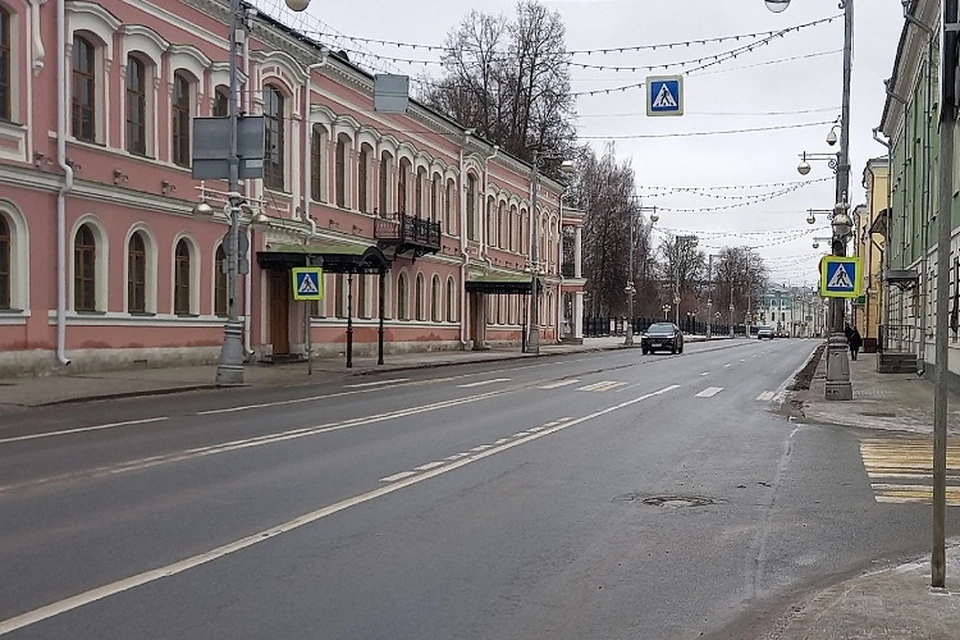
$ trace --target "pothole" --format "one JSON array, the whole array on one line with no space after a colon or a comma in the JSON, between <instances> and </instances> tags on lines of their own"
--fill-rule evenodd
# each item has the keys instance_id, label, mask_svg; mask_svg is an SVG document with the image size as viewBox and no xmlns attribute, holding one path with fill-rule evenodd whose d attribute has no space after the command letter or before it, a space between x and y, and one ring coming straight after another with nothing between
<instances>
[{"instance_id":1,"label":"pothole","mask_svg":"<svg viewBox=\"0 0 960 640\"><path fill-rule=\"evenodd\" d=\"M717 504L717 500L703 496L673 495L643 496L636 493L631 493L618 497L613 500L616 502L638 503L650 506L673 508L700 507Z\"/></svg>"}]
</instances>

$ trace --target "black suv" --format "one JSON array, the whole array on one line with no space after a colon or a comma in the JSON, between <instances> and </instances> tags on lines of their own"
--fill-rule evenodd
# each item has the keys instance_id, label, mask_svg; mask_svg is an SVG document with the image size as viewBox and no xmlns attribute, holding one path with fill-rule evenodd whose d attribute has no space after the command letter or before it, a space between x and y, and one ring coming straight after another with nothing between
<instances>
[{"instance_id":1,"label":"black suv","mask_svg":"<svg viewBox=\"0 0 960 640\"><path fill-rule=\"evenodd\" d=\"M669 350L672 354L683 353L683 347L684 341L682 332L676 324L669 322L659 322L651 325L643 335L641 339L641 346L643 355L659 350Z\"/></svg>"}]
</instances>

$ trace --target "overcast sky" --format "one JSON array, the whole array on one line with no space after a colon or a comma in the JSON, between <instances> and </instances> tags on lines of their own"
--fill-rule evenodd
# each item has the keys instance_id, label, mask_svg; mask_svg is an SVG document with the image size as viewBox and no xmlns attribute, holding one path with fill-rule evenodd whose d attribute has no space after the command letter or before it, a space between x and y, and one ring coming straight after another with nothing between
<instances>
[{"instance_id":1,"label":"overcast sky","mask_svg":"<svg viewBox=\"0 0 960 640\"><path fill-rule=\"evenodd\" d=\"M578 132L599 150L606 136L643 136L791 125L835 120L841 104L843 24L841 19L793 32L762 47L685 78L685 116L678 118L647 118L644 89L578 97ZM626 47L777 30L840 14L837 0L795 0L785 12L773 15L760 0L545 0L560 13L566 24L568 50ZM829 123L810 127L726 135L616 139L617 156L632 159L640 194L653 194L651 187L739 185L803 180L796 170L800 153L836 151L825 144ZM793 284L814 283L819 252L812 248L812 237L830 235L824 217L812 228L805 221L807 208L831 209L835 200L832 173L825 163L814 163L808 180L824 179L763 203L706 213L661 212L660 228L699 233L705 250L711 253L726 245L751 245L760 249L776 281ZM408 43L443 45L445 34L472 9L513 15L515 3L511 0L418 0L414 3L377 0L330 1L314 0L306 16L291 17L280 0L255 0L263 9L303 28ZM883 80L890 75L903 20L900 0L871 0L857 3L851 137L853 204L863 202L862 173L867 159L885 154L885 148L873 141L871 131L878 125L884 102ZM579 63L622 66L662 64L721 54L750 42L744 40L663 50L572 57ZM644 204L676 209L698 209L739 204L730 197L777 192L776 186L709 192L727 199L681 193L645 198ZM628 72L572 68L573 92L600 90L643 82L645 76L674 71ZM436 61L440 53L338 39L337 46L388 56ZM417 76L426 71L438 76L441 68L367 59L367 66ZM817 56L757 66L765 62L823 53Z\"/></svg>"}]
</instances>

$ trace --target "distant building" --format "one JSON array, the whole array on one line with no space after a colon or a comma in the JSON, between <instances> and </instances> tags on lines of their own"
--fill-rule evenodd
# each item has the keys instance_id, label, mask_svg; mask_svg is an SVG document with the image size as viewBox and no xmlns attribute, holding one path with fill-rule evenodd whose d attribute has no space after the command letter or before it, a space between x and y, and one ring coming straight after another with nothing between
<instances>
[{"instance_id":1,"label":"distant building","mask_svg":"<svg viewBox=\"0 0 960 640\"><path fill-rule=\"evenodd\" d=\"M864 347L869 350L875 346L883 320L883 272L884 236L886 229L888 210L889 163L887 157L869 159L863 173L863 185L866 191L866 204L856 207L854 211L855 237L853 242L855 254L861 259L863 269L862 296L853 302L853 320L864 340Z\"/></svg>"}]
</instances>

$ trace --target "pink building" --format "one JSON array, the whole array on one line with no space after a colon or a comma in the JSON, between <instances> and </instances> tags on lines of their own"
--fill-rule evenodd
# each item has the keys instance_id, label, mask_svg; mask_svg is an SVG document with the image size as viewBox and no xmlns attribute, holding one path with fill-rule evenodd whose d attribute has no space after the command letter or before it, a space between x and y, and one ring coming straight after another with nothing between
<instances>
[{"instance_id":1,"label":"pink building","mask_svg":"<svg viewBox=\"0 0 960 640\"><path fill-rule=\"evenodd\" d=\"M199 183L191 178L192 117L226 114L229 97L227 5L213 0L0 0L0 374L38 373L64 366L81 369L216 361L222 340L226 303L222 239L227 230L225 182ZM324 302L310 304L292 300L290 268L305 264L307 257L359 265L357 271L385 269L383 296L385 351L482 348L488 344L519 343L531 296L531 167L473 136L460 125L413 101L405 115L390 115L373 111L373 76L267 17L250 11L241 60L240 111L266 117L264 179L246 181L242 232L249 239L249 272L241 279L245 347L251 362L305 355L305 313L309 311L312 343L317 354L343 352L348 317L351 313L357 354L376 350L381 287L377 275L326 275ZM583 287L579 263L581 215L563 209L561 185L542 177L536 220L540 226L541 322L544 342L580 337Z\"/></svg>"}]
</instances>

